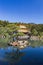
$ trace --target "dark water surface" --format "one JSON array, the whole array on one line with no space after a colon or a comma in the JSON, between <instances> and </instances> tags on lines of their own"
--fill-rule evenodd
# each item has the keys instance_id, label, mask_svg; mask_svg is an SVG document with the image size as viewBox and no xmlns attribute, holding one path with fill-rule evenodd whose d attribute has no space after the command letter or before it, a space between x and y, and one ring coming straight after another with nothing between
<instances>
[{"instance_id":1,"label":"dark water surface","mask_svg":"<svg viewBox=\"0 0 43 65\"><path fill-rule=\"evenodd\" d=\"M37 48L28 47L22 50L20 50L20 51L15 48L16 49L13 49L10 47L5 49L1 48L0 51L0 65L43 65L43 47L35 47ZM17 51L16 52L16 50L17 50Z\"/></svg>"}]
</instances>

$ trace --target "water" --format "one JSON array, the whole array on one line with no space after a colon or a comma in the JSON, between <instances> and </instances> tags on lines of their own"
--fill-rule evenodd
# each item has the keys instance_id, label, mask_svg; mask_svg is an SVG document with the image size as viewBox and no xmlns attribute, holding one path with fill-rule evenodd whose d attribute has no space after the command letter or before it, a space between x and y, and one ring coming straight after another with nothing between
<instances>
[{"instance_id":1,"label":"water","mask_svg":"<svg viewBox=\"0 0 43 65\"><path fill-rule=\"evenodd\" d=\"M11 47L9 47L5 49L1 48L0 51L0 65L43 65L43 45L42 47L38 47L32 48L33 47L28 47L22 50L17 50L16 48L14 49Z\"/></svg>"}]
</instances>

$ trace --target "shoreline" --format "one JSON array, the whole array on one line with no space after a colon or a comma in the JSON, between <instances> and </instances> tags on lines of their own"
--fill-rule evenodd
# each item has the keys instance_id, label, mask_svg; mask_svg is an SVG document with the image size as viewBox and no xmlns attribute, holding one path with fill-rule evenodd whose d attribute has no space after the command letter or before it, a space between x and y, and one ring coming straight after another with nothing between
<instances>
[{"instance_id":1,"label":"shoreline","mask_svg":"<svg viewBox=\"0 0 43 65\"><path fill-rule=\"evenodd\" d=\"M41 36L32 36L31 35L30 40L35 40L33 41L37 40L41 40L42 41L43 40L43 36L39 37Z\"/></svg>"}]
</instances>

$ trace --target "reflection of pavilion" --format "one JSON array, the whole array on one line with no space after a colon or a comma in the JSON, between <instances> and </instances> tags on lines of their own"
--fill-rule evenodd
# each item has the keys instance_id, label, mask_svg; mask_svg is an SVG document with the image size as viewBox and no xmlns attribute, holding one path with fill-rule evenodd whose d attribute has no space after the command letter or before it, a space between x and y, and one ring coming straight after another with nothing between
<instances>
[{"instance_id":1,"label":"reflection of pavilion","mask_svg":"<svg viewBox=\"0 0 43 65\"><path fill-rule=\"evenodd\" d=\"M11 52L9 52L9 51L5 53L3 60L6 61L7 61L7 63L11 64L9 65L14 65L21 60L21 57L25 55L25 53L20 51L18 48L14 48L13 50L13 47ZM11 50L10 48L9 50Z\"/></svg>"}]
</instances>

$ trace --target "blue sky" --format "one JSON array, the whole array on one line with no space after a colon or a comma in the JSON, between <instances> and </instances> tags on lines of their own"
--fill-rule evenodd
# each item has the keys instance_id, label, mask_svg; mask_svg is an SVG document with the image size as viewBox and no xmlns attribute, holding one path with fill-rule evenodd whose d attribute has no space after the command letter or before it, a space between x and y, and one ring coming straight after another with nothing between
<instances>
[{"instance_id":1,"label":"blue sky","mask_svg":"<svg viewBox=\"0 0 43 65\"><path fill-rule=\"evenodd\" d=\"M0 0L0 20L7 20L11 22L18 22L31 23L39 23L43 24L43 0Z\"/></svg>"}]
</instances>

